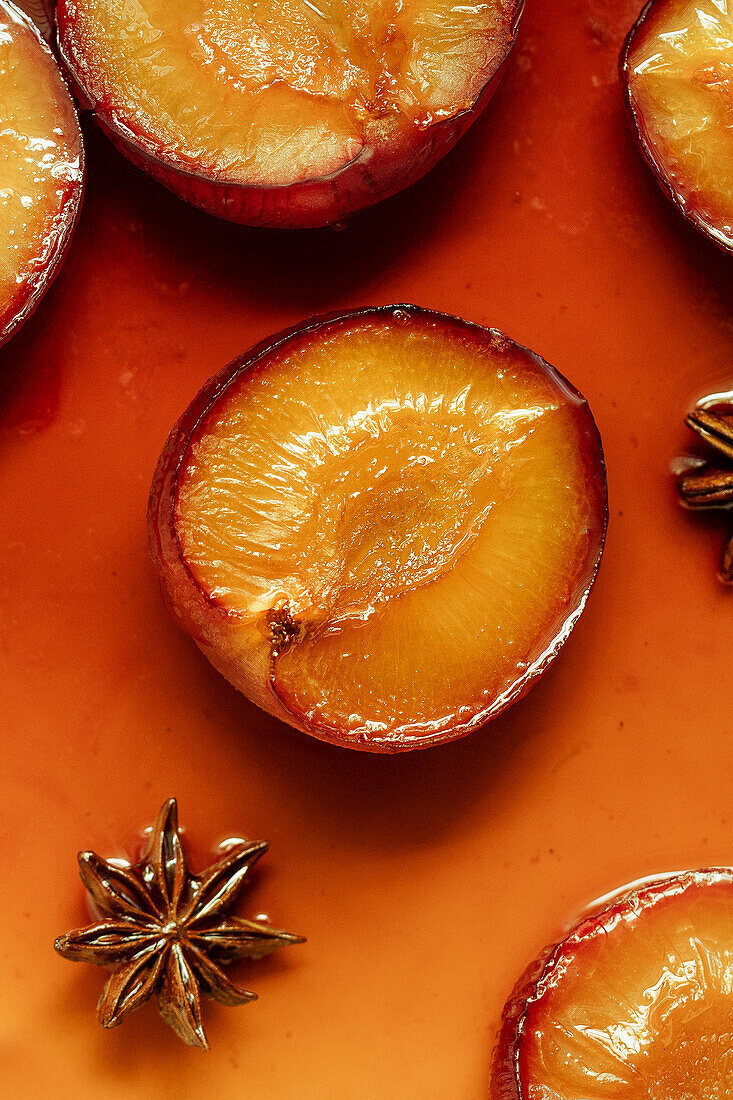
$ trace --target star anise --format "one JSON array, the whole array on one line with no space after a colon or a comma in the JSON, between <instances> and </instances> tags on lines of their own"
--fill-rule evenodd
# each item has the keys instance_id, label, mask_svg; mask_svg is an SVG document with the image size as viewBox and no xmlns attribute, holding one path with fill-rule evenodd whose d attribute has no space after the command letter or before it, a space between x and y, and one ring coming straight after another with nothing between
<instances>
[{"instance_id":1,"label":"star anise","mask_svg":"<svg viewBox=\"0 0 733 1100\"><path fill-rule=\"evenodd\" d=\"M681 498L688 507L697 509L733 507L733 415L714 412L704 404L700 404L686 418L686 424L714 451L714 460L695 460L677 475L677 484ZM726 542L720 576L724 583L733 584L733 533Z\"/></svg>"},{"instance_id":2,"label":"star anise","mask_svg":"<svg viewBox=\"0 0 733 1100\"><path fill-rule=\"evenodd\" d=\"M159 812L141 860L133 865L107 861L88 850L78 854L80 874L101 920L57 939L54 948L67 959L84 961L112 969L96 1011L103 1027L114 1027L156 992L161 1016L184 1042L208 1050L202 1023L201 992L226 1005L240 1005L256 999L256 994L237 988L220 967L236 959L262 957L284 946L305 941L263 923L227 915L251 868L268 848L267 842L234 841L224 847L224 855L200 876L190 873L179 831L176 800L170 798Z\"/></svg>"}]
</instances>

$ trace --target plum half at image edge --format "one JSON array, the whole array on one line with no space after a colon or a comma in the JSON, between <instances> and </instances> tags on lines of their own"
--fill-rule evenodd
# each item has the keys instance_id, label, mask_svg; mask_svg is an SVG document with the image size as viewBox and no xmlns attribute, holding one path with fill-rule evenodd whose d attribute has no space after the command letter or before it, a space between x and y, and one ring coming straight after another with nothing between
<instances>
[{"instance_id":1,"label":"plum half at image edge","mask_svg":"<svg viewBox=\"0 0 733 1100\"><path fill-rule=\"evenodd\" d=\"M75 232L83 202L86 174L86 155L77 106L72 95L67 77L39 28L27 11L8 0L0 0L0 19L4 11L23 24L35 38L42 53L43 63L53 66L68 97L68 108L76 130L79 152L79 165L72 197L66 202L63 219L56 228L52 248L37 279L27 281L22 292L14 301L11 312L0 329L0 347L17 332L34 312L61 269Z\"/></svg>"},{"instance_id":2,"label":"plum half at image edge","mask_svg":"<svg viewBox=\"0 0 733 1100\"><path fill-rule=\"evenodd\" d=\"M570 943L581 941L586 934L597 930L600 922L631 906L641 908L652 903L655 898L664 898L690 887L723 884L733 887L733 868L713 867L651 876L621 888L590 906L562 938L549 945L531 962L516 984L504 1008L493 1057L490 1096L491 1100L529 1100L529 1087L542 1085L541 1081L523 1081L522 1062L523 1035L529 1023L528 1017L541 989L541 983L552 976L554 969L562 959Z\"/></svg>"},{"instance_id":3,"label":"plum half at image edge","mask_svg":"<svg viewBox=\"0 0 733 1100\"><path fill-rule=\"evenodd\" d=\"M633 137L656 182L684 220L727 256L733 254L733 239L724 240L700 213L686 201L667 174L655 152L654 143L648 134L641 111L637 108L630 83L630 54L638 35L645 33L648 19L660 8L664 6L667 0L648 0L627 35L619 56L618 72L624 99L625 111Z\"/></svg>"},{"instance_id":4,"label":"plum half at image edge","mask_svg":"<svg viewBox=\"0 0 733 1100\"><path fill-rule=\"evenodd\" d=\"M218 178L177 164L146 145L140 136L108 111L105 104L91 94L81 68L70 56L56 12L55 33L57 51L81 108L92 113L96 123L123 156L185 202L223 220L254 227L291 230L323 228L337 224L417 183L453 148L490 101L498 87L515 44L525 0L515 0L509 21L510 33L508 43L471 107L450 118L442 119L422 129L414 128L408 141L403 138L395 147L385 144L364 145L356 156L329 174L283 184L262 185Z\"/></svg>"}]
</instances>

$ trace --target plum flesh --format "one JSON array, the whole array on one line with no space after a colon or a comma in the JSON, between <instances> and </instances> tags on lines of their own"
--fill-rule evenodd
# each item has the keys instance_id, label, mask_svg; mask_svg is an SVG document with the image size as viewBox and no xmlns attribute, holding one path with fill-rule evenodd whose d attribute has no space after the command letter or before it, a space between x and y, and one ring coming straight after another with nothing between
<instances>
[{"instance_id":1,"label":"plum flesh","mask_svg":"<svg viewBox=\"0 0 733 1100\"><path fill-rule=\"evenodd\" d=\"M260 706L305 732L338 744L375 751L409 750L460 736L500 712L527 690L560 649L585 604L600 558L606 519L605 471L599 437L586 402L544 361L492 330L412 307L385 307L312 322L241 357L208 384L173 429L159 464L149 501L150 547L166 599L175 617L228 679Z\"/></svg>"},{"instance_id":2,"label":"plum flesh","mask_svg":"<svg viewBox=\"0 0 733 1100\"><path fill-rule=\"evenodd\" d=\"M620 893L581 922L563 941L547 950L527 971L506 1007L494 1064L492 1100L643 1100L720 1100L733 1094L733 872L726 868L684 873L648 881Z\"/></svg>"},{"instance_id":3,"label":"plum flesh","mask_svg":"<svg viewBox=\"0 0 733 1100\"><path fill-rule=\"evenodd\" d=\"M725 0L653 0L646 7L628 37L621 55L620 72L632 127L642 151L660 183L685 218L723 250L733 252L733 7Z\"/></svg>"},{"instance_id":4,"label":"plum flesh","mask_svg":"<svg viewBox=\"0 0 733 1100\"><path fill-rule=\"evenodd\" d=\"M60 0L57 10L59 48L82 100L124 153L183 198L215 214L242 223L280 227L308 227L332 223L414 182L451 147L488 99L515 38L522 0L491 0L478 4L456 4L446 0L237 0L139 0L134 6L111 0Z\"/></svg>"},{"instance_id":5,"label":"plum flesh","mask_svg":"<svg viewBox=\"0 0 733 1100\"><path fill-rule=\"evenodd\" d=\"M81 202L84 170L82 139L74 104L51 52L30 20L10 3L0 0L0 95L4 109L4 122L0 140L1 156L0 181L0 343L7 339L33 311L58 269L70 239Z\"/></svg>"}]
</instances>

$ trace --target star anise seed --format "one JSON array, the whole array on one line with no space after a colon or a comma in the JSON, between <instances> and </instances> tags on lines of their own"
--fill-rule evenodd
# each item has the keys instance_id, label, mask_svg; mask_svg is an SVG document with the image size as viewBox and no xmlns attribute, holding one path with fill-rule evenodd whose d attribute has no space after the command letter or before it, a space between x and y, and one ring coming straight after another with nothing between
<instances>
[{"instance_id":1,"label":"star anise seed","mask_svg":"<svg viewBox=\"0 0 733 1100\"><path fill-rule=\"evenodd\" d=\"M703 461L692 464L677 475L677 486L681 499L689 508L728 508L733 506L733 416L713 412L703 403L695 408L686 418L686 424L716 453L716 461ZM733 533L726 542L720 578L724 583L733 584Z\"/></svg>"},{"instance_id":2,"label":"star anise seed","mask_svg":"<svg viewBox=\"0 0 733 1100\"><path fill-rule=\"evenodd\" d=\"M92 963L113 970L105 986L96 1011L103 1027L114 1027L156 993L160 1014L184 1042L208 1050L202 1023L201 993L226 1005L245 1004L257 996L236 986L222 970L222 965L241 958L259 958L288 945L305 942L302 937L291 935L260 922L246 920L227 913L240 891L251 868L267 850L267 842L235 842L225 847L222 857L200 876L190 873L179 831L176 800L170 798L159 812L141 860L132 866L109 862L88 851L78 853L80 875L101 920L56 939L54 948L67 959Z\"/></svg>"}]
</instances>

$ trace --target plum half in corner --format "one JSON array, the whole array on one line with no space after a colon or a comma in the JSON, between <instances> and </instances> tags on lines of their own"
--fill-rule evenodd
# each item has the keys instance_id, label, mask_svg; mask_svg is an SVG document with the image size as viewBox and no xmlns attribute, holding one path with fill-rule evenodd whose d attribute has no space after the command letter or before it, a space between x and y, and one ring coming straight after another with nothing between
<instances>
[{"instance_id":1,"label":"plum half in corner","mask_svg":"<svg viewBox=\"0 0 733 1100\"><path fill-rule=\"evenodd\" d=\"M100 125L129 158L181 197L223 218L246 224L286 228L332 224L415 182L450 149L491 96L514 41L523 0L492 0L463 4L448 0L174 0L59 0L56 14L60 52L84 104L92 108Z\"/></svg>"},{"instance_id":2,"label":"plum half in corner","mask_svg":"<svg viewBox=\"0 0 733 1100\"><path fill-rule=\"evenodd\" d=\"M729 868L687 872L641 883L614 896L532 964L507 1004L495 1057L491 1100L724 1100L733 1096L733 873Z\"/></svg>"},{"instance_id":3,"label":"plum half in corner","mask_svg":"<svg viewBox=\"0 0 733 1100\"><path fill-rule=\"evenodd\" d=\"M69 242L81 203L84 171L83 145L75 107L52 53L31 21L13 4L0 0L0 188L0 345L28 318L57 273Z\"/></svg>"},{"instance_id":4,"label":"plum half in corner","mask_svg":"<svg viewBox=\"0 0 733 1100\"><path fill-rule=\"evenodd\" d=\"M620 58L620 73L632 128L643 153L661 185L685 218L723 250L733 252L733 5L727 0L653 0L645 7L627 39Z\"/></svg>"},{"instance_id":5,"label":"plum half in corner","mask_svg":"<svg viewBox=\"0 0 733 1100\"><path fill-rule=\"evenodd\" d=\"M599 563L606 523L606 479L600 439L586 401L549 364L496 331L411 306L373 308L306 323L247 352L204 386L170 434L152 486L149 514L150 546L165 598L176 619L216 667L255 703L304 732L343 746L389 753L455 739L497 715L527 691L557 654L583 609Z\"/></svg>"}]
</instances>

